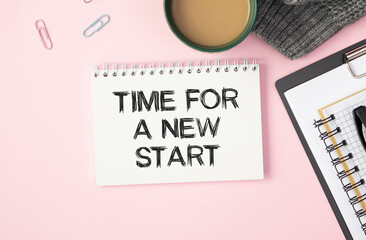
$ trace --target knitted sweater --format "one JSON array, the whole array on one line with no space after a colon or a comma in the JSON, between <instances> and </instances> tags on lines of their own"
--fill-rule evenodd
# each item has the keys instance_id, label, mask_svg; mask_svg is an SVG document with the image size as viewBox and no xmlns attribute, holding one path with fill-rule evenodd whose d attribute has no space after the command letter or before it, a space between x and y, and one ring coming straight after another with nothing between
<instances>
[{"instance_id":1,"label":"knitted sweater","mask_svg":"<svg viewBox=\"0 0 366 240\"><path fill-rule=\"evenodd\" d=\"M366 14L366 0L258 0L258 9L256 21L252 31L258 36L275 48L281 53L289 58L294 59L302 56L313 50L344 27L354 22Z\"/></svg>"}]
</instances>

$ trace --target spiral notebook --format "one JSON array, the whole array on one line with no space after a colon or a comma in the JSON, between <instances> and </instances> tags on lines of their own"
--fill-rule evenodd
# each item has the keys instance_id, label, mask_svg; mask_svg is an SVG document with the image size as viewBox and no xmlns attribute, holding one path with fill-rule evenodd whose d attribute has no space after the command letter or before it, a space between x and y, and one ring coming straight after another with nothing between
<instances>
[{"instance_id":1,"label":"spiral notebook","mask_svg":"<svg viewBox=\"0 0 366 240\"><path fill-rule=\"evenodd\" d=\"M96 183L100 185L118 185L213 181L242 180L263 179L261 116L259 66L255 61L250 63L236 60L227 62L188 62L184 64L180 62L145 66L106 64L100 70L97 66L92 76L93 94L94 139Z\"/></svg>"},{"instance_id":2,"label":"spiral notebook","mask_svg":"<svg viewBox=\"0 0 366 240\"><path fill-rule=\"evenodd\" d=\"M366 104L366 78L364 73L366 69L366 40L365 40L330 56L299 71L277 81L276 85L282 99L313 167L336 216L346 238L351 239L366 239L366 187L365 183L366 177L366 153L362 146L357 134L352 112L359 105Z\"/></svg>"},{"instance_id":3,"label":"spiral notebook","mask_svg":"<svg viewBox=\"0 0 366 240\"><path fill-rule=\"evenodd\" d=\"M362 229L366 230L366 188L365 184L366 174L366 153L359 139L353 115L353 110L358 107L366 105L366 89L362 90L333 103L318 110L320 119L314 122L315 127L318 129L320 138L323 142L340 183L347 196L352 207L361 225Z\"/></svg>"}]
</instances>

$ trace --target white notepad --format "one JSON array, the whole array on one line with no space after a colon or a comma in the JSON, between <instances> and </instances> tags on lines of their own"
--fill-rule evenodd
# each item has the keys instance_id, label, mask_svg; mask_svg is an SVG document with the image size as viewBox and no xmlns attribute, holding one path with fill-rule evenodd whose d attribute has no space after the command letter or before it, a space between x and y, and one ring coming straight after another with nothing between
<instances>
[{"instance_id":1,"label":"white notepad","mask_svg":"<svg viewBox=\"0 0 366 240\"><path fill-rule=\"evenodd\" d=\"M205 66L193 66L189 63L185 65L145 68L123 67L119 70L114 64L112 69L96 70L92 75L96 182L99 185L117 185L186 182L263 179L261 116L259 67L256 63L250 64L240 64L236 60L232 64Z\"/></svg>"},{"instance_id":2,"label":"white notepad","mask_svg":"<svg viewBox=\"0 0 366 240\"><path fill-rule=\"evenodd\" d=\"M355 216L355 211L352 206L343 186L340 181L339 177L335 168L332 164L330 156L326 149L326 145L322 143L319 137L320 133L313 125L314 119L327 118L333 114L335 118L327 123L330 129L321 128L320 131L333 130L339 127L341 131L334 135L337 144L342 142L342 140L346 140L347 146L342 146L338 149L345 156L352 151L353 158L346 162L349 169L357 165L361 170L353 174L355 183L359 182L363 177L366 181L365 153L357 138L353 122L352 111L356 106L366 103L366 93L355 94L366 87L366 83L365 78L359 79L353 78L345 64L344 64L332 70L285 92L286 98L301 129L315 159L325 179L342 215L354 239L366 239L366 237L361 225L366 219L362 216L360 220ZM366 69L366 55L352 61L354 71L358 74ZM357 187L362 194L366 193L364 185ZM334 158L338 157L335 150L330 154ZM353 188L349 193L351 197L356 195ZM361 204L357 204L354 209L359 210L362 208ZM330 139L326 139L326 144L330 145ZM342 167L342 164L337 166L340 171ZM349 183L347 178L345 178L345 184Z\"/></svg>"}]
</instances>

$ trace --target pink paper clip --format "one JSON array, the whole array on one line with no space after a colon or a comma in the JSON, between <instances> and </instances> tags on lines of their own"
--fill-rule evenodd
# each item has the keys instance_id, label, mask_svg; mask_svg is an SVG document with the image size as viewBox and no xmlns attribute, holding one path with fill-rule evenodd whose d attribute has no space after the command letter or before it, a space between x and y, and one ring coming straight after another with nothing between
<instances>
[{"instance_id":1,"label":"pink paper clip","mask_svg":"<svg viewBox=\"0 0 366 240\"><path fill-rule=\"evenodd\" d=\"M40 19L35 22L36 29L37 29L40 36L41 40L43 44L46 49L51 50L53 47L53 45L50 37L46 26L43 20L41 19Z\"/></svg>"},{"instance_id":2,"label":"pink paper clip","mask_svg":"<svg viewBox=\"0 0 366 240\"><path fill-rule=\"evenodd\" d=\"M91 0L82 0L85 2L83 3L89 3L93 1Z\"/></svg>"}]
</instances>

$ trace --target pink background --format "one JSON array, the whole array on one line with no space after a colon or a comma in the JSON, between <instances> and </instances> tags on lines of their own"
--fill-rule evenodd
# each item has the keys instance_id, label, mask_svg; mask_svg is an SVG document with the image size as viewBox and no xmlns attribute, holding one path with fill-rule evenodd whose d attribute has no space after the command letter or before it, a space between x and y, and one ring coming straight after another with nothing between
<instances>
[{"instance_id":1,"label":"pink background","mask_svg":"<svg viewBox=\"0 0 366 240\"><path fill-rule=\"evenodd\" d=\"M38 0L24 1L2 1L0 12L3 20L1 28L0 55L1 76L0 83L0 240L21 239L109 239L157 239L161 240L202 239L344 239L343 235L295 132L274 86L276 80L347 46L366 38L366 17L343 30L316 50L303 58L293 61L287 59L254 35L250 35L245 41L228 51L216 54L203 53L189 48L183 44L172 34L165 21L162 0L144 1L111 0L105 1L97 0L85 5L82 0L44 1ZM264 159L265 180L253 181L102 187L97 187L94 182L94 171L91 116L91 90L90 71L95 63L112 62L138 62L207 59L257 58L261 66ZM39 17L45 20L55 47L50 51L43 48L34 24ZM89 39L82 37L82 31L102 14L110 14L111 22Z\"/></svg>"}]
</instances>

